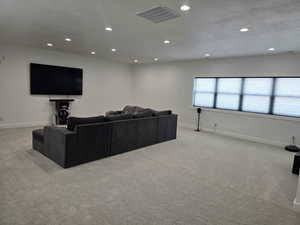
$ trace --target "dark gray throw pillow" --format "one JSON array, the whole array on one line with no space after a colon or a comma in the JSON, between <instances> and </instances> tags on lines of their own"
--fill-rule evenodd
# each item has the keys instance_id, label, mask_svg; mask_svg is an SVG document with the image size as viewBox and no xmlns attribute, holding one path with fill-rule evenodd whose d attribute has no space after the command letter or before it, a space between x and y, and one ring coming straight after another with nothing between
<instances>
[{"instance_id":1,"label":"dark gray throw pillow","mask_svg":"<svg viewBox=\"0 0 300 225\"><path fill-rule=\"evenodd\" d=\"M111 121L124 120L133 118L133 115L131 114L127 114L123 113L125 114L113 115L109 115L105 117L106 121Z\"/></svg>"},{"instance_id":2,"label":"dark gray throw pillow","mask_svg":"<svg viewBox=\"0 0 300 225\"><path fill-rule=\"evenodd\" d=\"M74 131L75 127L78 125L86 124L97 123L105 122L105 117L103 116L99 116L95 117L87 117L83 118L75 117L69 117L67 123L67 129L73 131Z\"/></svg>"}]
</instances>

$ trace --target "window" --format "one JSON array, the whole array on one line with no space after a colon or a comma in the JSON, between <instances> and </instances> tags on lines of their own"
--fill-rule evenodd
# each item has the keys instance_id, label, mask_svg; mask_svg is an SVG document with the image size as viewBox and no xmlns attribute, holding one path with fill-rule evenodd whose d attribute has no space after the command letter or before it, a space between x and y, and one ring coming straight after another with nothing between
<instances>
[{"instance_id":1,"label":"window","mask_svg":"<svg viewBox=\"0 0 300 225\"><path fill-rule=\"evenodd\" d=\"M269 114L288 116L300 117L300 77L265 77L245 78L241 77L227 78L223 77L217 78L199 78L194 78L193 101L193 105L197 107L207 107L221 109L233 110Z\"/></svg>"},{"instance_id":2,"label":"window","mask_svg":"<svg viewBox=\"0 0 300 225\"><path fill-rule=\"evenodd\" d=\"M240 78L219 78L217 82L217 91L216 108L237 110L239 109L239 105L241 90L242 79Z\"/></svg>"},{"instance_id":3,"label":"window","mask_svg":"<svg viewBox=\"0 0 300 225\"><path fill-rule=\"evenodd\" d=\"M194 105L205 107L213 107L214 105L214 99L216 83L216 78L205 78L201 79L196 79L194 83Z\"/></svg>"},{"instance_id":4,"label":"window","mask_svg":"<svg viewBox=\"0 0 300 225\"><path fill-rule=\"evenodd\" d=\"M270 105L272 92L273 78L245 78L244 82L243 97L242 111L245 111L261 113L269 113L270 111Z\"/></svg>"},{"instance_id":5,"label":"window","mask_svg":"<svg viewBox=\"0 0 300 225\"><path fill-rule=\"evenodd\" d=\"M273 112L274 114L291 116L295 116L299 117L300 115L300 78L279 78L277 79L276 79L274 103L274 107Z\"/></svg>"}]
</instances>

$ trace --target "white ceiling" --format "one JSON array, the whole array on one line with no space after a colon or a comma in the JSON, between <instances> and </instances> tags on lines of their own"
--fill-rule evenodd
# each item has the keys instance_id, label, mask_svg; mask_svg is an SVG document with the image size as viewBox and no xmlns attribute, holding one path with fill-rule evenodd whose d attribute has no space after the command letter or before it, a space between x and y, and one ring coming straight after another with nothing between
<instances>
[{"instance_id":1,"label":"white ceiling","mask_svg":"<svg viewBox=\"0 0 300 225\"><path fill-rule=\"evenodd\" d=\"M181 17L161 23L155 24L136 16L137 12L157 6L162 5L179 11L180 0L22 0L0 0L0 43L19 44L47 48L46 43L50 42L54 44L54 49L66 52L74 52L87 55L91 50L96 51L96 56L123 62L132 62L136 57L141 62L153 62L153 57L158 57L160 61L186 60L203 58L205 53L210 53L212 57L226 57L263 54L268 54L267 48L274 47L276 52L300 51L300 0L189 0L192 9ZM239 32L240 27L247 27L251 30L246 33ZM107 32L103 29L108 25L112 27L113 32ZM163 43L163 39L169 39L172 43L167 46ZM71 38L72 42L68 43L63 40L67 36ZM111 53L111 48L117 48L117 53Z\"/></svg>"}]
</instances>

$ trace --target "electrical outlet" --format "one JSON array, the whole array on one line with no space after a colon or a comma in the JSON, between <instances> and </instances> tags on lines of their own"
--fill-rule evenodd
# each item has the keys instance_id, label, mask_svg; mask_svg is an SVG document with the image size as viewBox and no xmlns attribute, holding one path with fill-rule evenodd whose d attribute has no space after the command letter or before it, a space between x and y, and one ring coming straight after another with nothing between
<instances>
[{"instance_id":1,"label":"electrical outlet","mask_svg":"<svg viewBox=\"0 0 300 225\"><path fill-rule=\"evenodd\" d=\"M218 131L217 130L217 128L218 124L216 123L215 122L213 128L214 126L214 132Z\"/></svg>"}]
</instances>

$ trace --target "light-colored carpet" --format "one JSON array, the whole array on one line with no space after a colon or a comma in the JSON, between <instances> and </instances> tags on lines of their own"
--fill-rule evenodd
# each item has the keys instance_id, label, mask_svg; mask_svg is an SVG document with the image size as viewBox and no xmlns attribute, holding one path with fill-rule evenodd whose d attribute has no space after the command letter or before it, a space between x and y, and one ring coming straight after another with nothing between
<instances>
[{"instance_id":1,"label":"light-colored carpet","mask_svg":"<svg viewBox=\"0 0 300 225\"><path fill-rule=\"evenodd\" d=\"M110 225L245 225L300 225L300 215L292 211L292 203L295 196L298 177L291 174L291 166L294 155L276 147L238 140L207 133L198 133L185 129L180 129L178 139L127 153L89 163L68 169L63 169L37 152L31 150L31 128L0 130L0 225L7 225Z\"/></svg>"}]
</instances>

